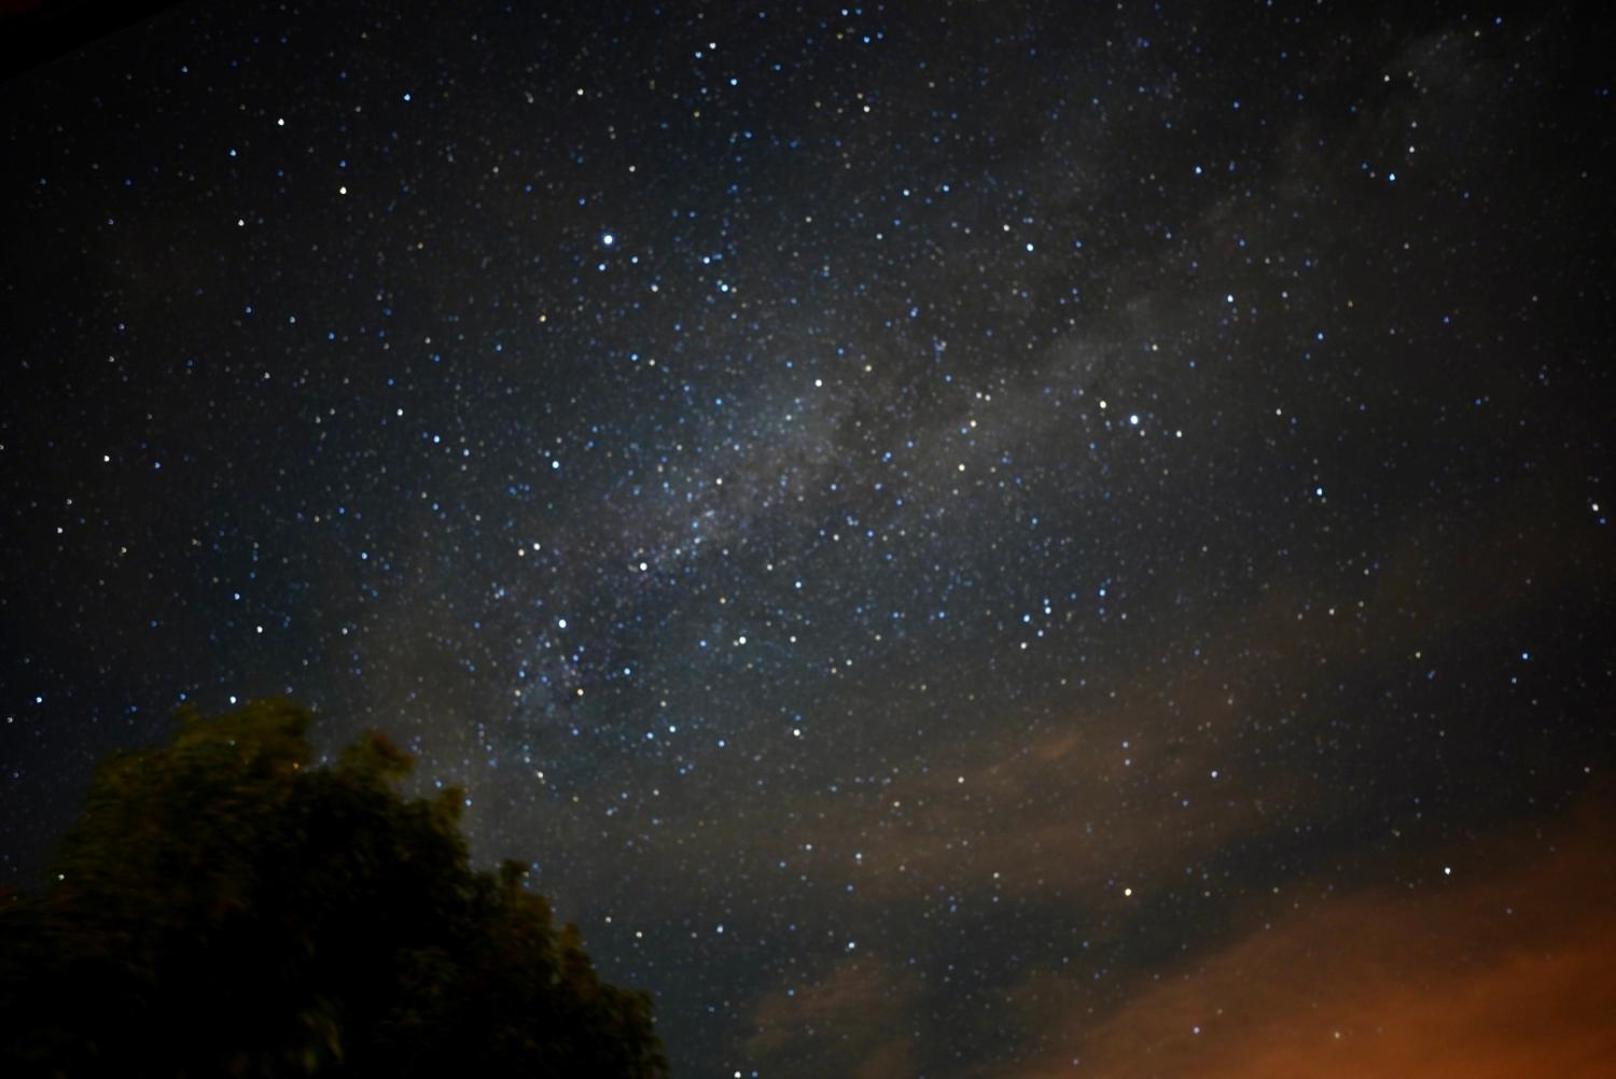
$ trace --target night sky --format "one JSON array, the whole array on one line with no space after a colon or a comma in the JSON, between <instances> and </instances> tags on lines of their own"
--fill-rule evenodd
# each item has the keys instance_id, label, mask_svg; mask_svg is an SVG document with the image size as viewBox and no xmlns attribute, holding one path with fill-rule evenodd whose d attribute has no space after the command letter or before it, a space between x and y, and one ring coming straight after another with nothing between
<instances>
[{"instance_id":1,"label":"night sky","mask_svg":"<svg viewBox=\"0 0 1616 1079\"><path fill-rule=\"evenodd\" d=\"M100 755L164 738L172 710L288 693L316 708L324 748L377 726L418 755L417 789L462 784L477 859L523 858L611 981L649 989L677 1075L1157 1075L1590 1074L1616 1050L1615 652L1598 642L1616 610L1611 483L1616 20L1597 8L1304 3L539 4L472 2L181 5L0 84L0 879L37 880Z\"/></svg>"}]
</instances>

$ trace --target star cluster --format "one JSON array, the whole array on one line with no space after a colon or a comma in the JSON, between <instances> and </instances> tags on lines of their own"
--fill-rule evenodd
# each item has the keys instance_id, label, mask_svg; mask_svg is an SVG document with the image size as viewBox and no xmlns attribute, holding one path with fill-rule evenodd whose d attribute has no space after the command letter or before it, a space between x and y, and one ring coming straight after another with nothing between
<instances>
[{"instance_id":1,"label":"star cluster","mask_svg":"<svg viewBox=\"0 0 1616 1079\"><path fill-rule=\"evenodd\" d=\"M1277 4L573 5L184 5L3 85L3 307L0 863L10 877L36 872L101 753L160 738L171 709L289 692L320 709L331 745L375 725L417 753L422 786L462 785L478 857L523 856L611 979L649 988L678 1073L1038 1075L1085 1062L1103 1074L1216 1072L1267 1014L1301 1006L1271 989L1302 953L1332 955L1338 990L1268 1043L1278 1073L1397 1072L1399 1043L1375 1037L1373 978L1340 949L1360 925L1385 924L1414 977L1462 987L1449 958L1484 938L1478 983L1556 926L1582 927L1554 955L1588 954L1609 920L1555 906L1521 882L1555 879L1596 899L1611 887L1588 810L1610 762L1611 658L1593 645L1612 608L1608 502L1611 84L1596 32L1556 5L1516 17L1468 8ZM1566 834L1564 862L1518 832Z\"/></svg>"}]
</instances>

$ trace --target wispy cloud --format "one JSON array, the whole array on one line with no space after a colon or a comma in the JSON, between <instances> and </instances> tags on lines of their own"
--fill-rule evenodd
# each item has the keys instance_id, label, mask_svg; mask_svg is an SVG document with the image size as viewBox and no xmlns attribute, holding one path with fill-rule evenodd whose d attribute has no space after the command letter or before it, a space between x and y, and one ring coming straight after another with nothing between
<instances>
[{"instance_id":1,"label":"wispy cloud","mask_svg":"<svg viewBox=\"0 0 1616 1079\"><path fill-rule=\"evenodd\" d=\"M1015 993L1020 1007L1043 1018L1036 1040L1048 1047L1033 1059L1006 1064L999 1074L1029 1076L1083 1074L1123 1077L1191 1074L1208 1077L1447 1075L1475 1077L1601 1075L1616 1052L1616 983L1607 958L1616 952L1616 840L1606 798L1549 831L1488 838L1451 851L1460 866L1433 866L1426 880L1403 887L1365 890L1332 899L1322 885L1281 918L1255 926L1226 946L1145 980L1113 1013L1097 1018L1079 1003L1077 988L1052 975L1029 979Z\"/></svg>"}]
</instances>

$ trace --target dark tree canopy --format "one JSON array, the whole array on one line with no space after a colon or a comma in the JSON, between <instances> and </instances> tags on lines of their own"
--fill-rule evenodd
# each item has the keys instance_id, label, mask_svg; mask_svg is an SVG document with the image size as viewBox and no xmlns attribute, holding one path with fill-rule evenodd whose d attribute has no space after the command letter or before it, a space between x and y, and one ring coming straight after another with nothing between
<instances>
[{"instance_id":1,"label":"dark tree canopy","mask_svg":"<svg viewBox=\"0 0 1616 1079\"><path fill-rule=\"evenodd\" d=\"M547 901L525 889L521 864L508 862L496 873L473 872L458 824L460 793L449 790L433 801L405 799L397 788L412 759L376 734L344 750L334 767L311 767L310 712L274 699L213 718L182 712L171 745L113 756L98 767L83 815L71 829L43 894L7 896L0 911L0 1071L8 1075L318 1076L646 1076L666 1073L648 996L600 982L573 926L555 928Z\"/></svg>"}]
</instances>

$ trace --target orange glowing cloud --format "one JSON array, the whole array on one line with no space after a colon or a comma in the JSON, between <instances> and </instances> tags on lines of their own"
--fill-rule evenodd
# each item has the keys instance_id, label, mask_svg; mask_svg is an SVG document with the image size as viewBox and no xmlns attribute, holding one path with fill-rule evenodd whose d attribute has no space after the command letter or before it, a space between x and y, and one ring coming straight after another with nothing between
<instances>
[{"instance_id":1,"label":"orange glowing cloud","mask_svg":"<svg viewBox=\"0 0 1616 1079\"><path fill-rule=\"evenodd\" d=\"M1042 1019L1040 1056L1004 1067L1002 1075L1273 1077L1453 1076L1484 1077L1609 1075L1616 1051L1616 832L1599 813L1585 812L1561 841L1535 836L1468 850L1451 877L1438 868L1422 885L1302 904L1283 920L1253 931L1195 964L1144 984L1111 1014L1096 1019L1061 979L1051 976L1028 980L1016 995L1027 1012Z\"/></svg>"}]
</instances>

